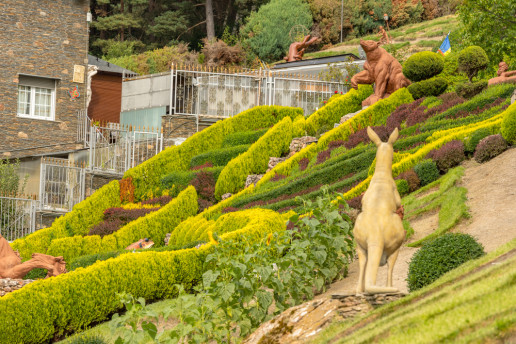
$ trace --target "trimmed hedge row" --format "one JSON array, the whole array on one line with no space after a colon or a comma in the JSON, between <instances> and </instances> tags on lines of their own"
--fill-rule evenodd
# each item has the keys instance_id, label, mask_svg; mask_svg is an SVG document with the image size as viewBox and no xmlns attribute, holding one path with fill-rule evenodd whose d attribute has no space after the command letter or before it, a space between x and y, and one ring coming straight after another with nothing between
<instances>
[{"instance_id":1,"label":"trimmed hedge row","mask_svg":"<svg viewBox=\"0 0 516 344\"><path fill-rule=\"evenodd\" d=\"M181 246L186 245L192 242L201 241L209 241L208 232L215 233L219 236L226 233L233 232L239 229L243 229L249 233L249 229L260 225L264 225L264 220L270 228L282 222L276 218L281 216L272 210L262 209L250 209L221 215L217 220L207 220L201 216L192 217L184 221L173 231L169 241L169 245Z\"/></svg>"},{"instance_id":2,"label":"trimmed hedge row","mask_svg":"<svg viewBox=\"0 0 516 344\"><path fill-rule=\"evenodd\" d=\"M401 88L392 94L387 98L379 101L360 112L345 123L323 135L318 142L318 147L322 147L326 148L330 142L338 140L346 140L353 133L368 126L385 124L387 118L399 105L409 103L415 100L406 88Z\"/></svg>"},{"instance_id":3,"label":"trimmed hedge row","mask_svg":"<svg viewBox=\"0 0 516 344\"><path fill-rule=\"evenodd\" d=\"M10 245L14 250L18 250L23 259L30 259L32 253L45 253L53 239L68 237L76 235L86 235L90 227L102 222L104 210L114 207L119 207L121 203L120 198L120 189L118 181L112 181L95 192L88 198L74 206L72 211L56 219L50 227L39 230L34 233L22 238L16 240Z\"/></svg>"},{"instance_id":4,"label":"trimmed hedge row","mask_svg":"<svg viewBox=\"0 0 516 344\"><path fill-rule=\"evenodd\" d=\"M251 145L249 144L244 144L242 145L234 146L217 149L206 152L193 157L190 163L190 167L194 167L205 164L207 162L211 162L215 166L225 166L230 161L242 153L248 150Z\"/></svg>"},{"instance_id":5,"label":"trimmed hedge row","mask_svg":"<svg viewBox=\"0 0 516 344\"><path fill-rule=\"evenodd\" d=\"M112 234L101 237L97 235L87 236L76 236L69 238L54 239L48 249L47 254L55 256L62 256L69 261L79 256L123 249L132 243L144 238L151 238L155 243L156 247L162 246L166 235L185 219L196 214L198 209L197 194L193 186L190 186L183 191L173 200L159 210L149 214L127 224Z\"/></svg>"},{"instance_id":6,"label":"trimmed hedge row","mask_svg":"<svg viewBox=\"0 0 516 344\"><path fill-rule=\"evenodd\" d=\"M243 145L249 145L255 142L268 131L269 128L264 128L264 129L244 131L242 132L237 132L230 134L225 137L223 141L222 146L224 148Z\"/></svg>"},{"instance_id":7,"label":"trimmed hedge row","mask_svg":"<svg viewBox=\"0 0 516 344\"><path fill-rule=\"evenodd\" d=\"M243 189L248 175L262 173L266 171L270 157L280 157L283 153L287 151L292 140L292 121L288 116L275 125L243 154L230 161L222 171L215 185L215 196L218 200L224 193L234 193Z\"/></svg>"},{"instance_id":8,"label":"trimmed hedge row","mask_svg":"<svg viewBox=\"0 0 516 344\"><path fill-rule=\"evenodd\" d=\"M512 145L516 144L516 103L513 103L504 113L502 122L501 127L501 133L503 137L508 143Z\"/></svg>"},{"instance_id":9,"label":"trimmed hedge row","mask_svg":"<svg viewBox=\"0 0 516 344\"><path fill-rule=\"evenodd\" d=\"M161 182L161 186L165 189L169 189L174 186L179 187L187 187L192 181L198 173L203 172L208 172L212 173L214 180L217 180L224 167L225 166L218 166L214 167L210 167L200 170L192 171L175 171L167 175L163 178Z\"/></svg>"},{"instance_id":10,"label":"trimmed hedge row","mask_svg":"<svg viewBox=\"0 0 516 344\"><path fill-rule=\"evenodd\" d=\"M359 85L358 90L352 89L345 94L331 97L327 104L308 117L306 121L307 133L310 135L315 135L318 129L325 126L333 127L334 123L338 123L341 117L349 113L356 112L362 108L362 102L373 93L371 85Z\"/></svg>"},{"instance_id":11,"label":"trimmed hedge row","mask_svg":"<svg viewBox=\"0 0 516 344\"><path fill-rule=\"evenodd\" d=\"M169 147L157 155L137 166L129 170L124 174L124 178L131 177L136 188L135 197L139 199L149 190L155 190L159 185L162 177L172 171L187 170L193 157L209 150L216 149L221 147L226 136L232 133L240 131L245 131L269 127L286 117L293 119L303 114L302 108L296 108L276 106L258 106L242 112L234 117L219 121L207 128L193 135L180 145Z\"/></svg>"},{"instance_id":12,"label":"trimmed hedge row","mask_svg":"<svg viewBox=\"0 0 516 344\"><path fill-rule=\"evenodd\" d=\"M79 268L72 272L55 277L34 282L19 290L0 298L0 321L3 325L3 329L0 333L0 343L37 343L46 342L55 336L60 336L67 332L80 330L93 323L108 319L109 315L121 308L119 298L115 293L126 292L149 301L177 296L176 284L182 284L188 291L201 280L203 263L207 254L214 248L210 243L198 249L189 249L167 252L143 252L136 254L125 254L113 259L100 262L86 268ZM285 220L278 214L270 211L261 220L220 236L220 240L240 240L245 232L245 240L262 239L265 234L286 229Z\"/></svg>"}]
</instances>

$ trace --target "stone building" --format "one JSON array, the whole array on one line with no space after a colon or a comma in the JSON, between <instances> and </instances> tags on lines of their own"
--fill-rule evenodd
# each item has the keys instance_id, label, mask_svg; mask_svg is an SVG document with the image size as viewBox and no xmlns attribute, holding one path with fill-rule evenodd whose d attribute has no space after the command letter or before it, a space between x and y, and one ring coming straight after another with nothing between
<instances>
[{"instance_id":1,"label":"stone building","mask_svg":"<svg viewBox=\"0 0 516 344\"><path fill-rule=\"evenodd\" d=\"M85 111L86 91L85 83L88 60L88 28L87 15L89 8L89 0L1 0L0 5L0 30L2 34L0 54L0 120L0 158L26 157L51 153L71 151L83 147L77 143L78 111Z\"/></svg>"}]
</instances>

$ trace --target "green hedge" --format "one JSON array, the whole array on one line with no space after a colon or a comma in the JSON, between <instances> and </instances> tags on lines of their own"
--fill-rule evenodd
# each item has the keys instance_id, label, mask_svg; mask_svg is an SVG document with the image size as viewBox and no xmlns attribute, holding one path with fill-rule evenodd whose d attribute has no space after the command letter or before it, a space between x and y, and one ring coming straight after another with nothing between
<instances>
[{"instance_id":1,"label":"green hedge","mask_svg":"<svg viewBox=\"0 0 516 344\"><path fill-rule=\"evenodd\" d=\"M17 291L0 298L0 322L2 326L0 333L0 343L40 343L47 342L66 333L83 329L91 324L106 320L122 306L116 293L125 292L150 300L155 300L174 297L178 294L174 285L179 284L190 290L202 279L203 265L206 255L214 249L210 243L198 249L189 249L167 252L143 252L135 254L125 254L115 258L100 262L86 268L79 268L72 272L55 277L34 282ZM238 240L243 237L260 240L268 233L286 229L285 220L277 213L269 212L267 217L251 226L249 224L220 236L220 240Z\"/></svg>"},{"instance_id":2,"label":"green hedge","mask_svg":"<svg viewBox=\"0 0 516 344\"><path fill-rule=\"evenodd\" d=\"M264 173L267 169L270 157L279 157L288 150L292 139L292 121L288 116L278 123L263 136L245 153L230 161L222 171L216 183L215 190L215 197L219 199L224 193L236 193L244 188L247 176L251 174L255 174Z\"/></svg>"},{"instance_id":3,"label":"green hedge","mask_svg":"<svg viewBox=\"0 0 516 344\"><path fill-rule=\"evenodd\" d=\"M323 135L320 139L318 144L319 150L327 147L330 142L338 140L347 140L350 135L355 132L368 126L385 124L387 117L400 105L415 101L409 91L405 88L401 88L389 96L388 98L380 100L359 113L345 123Z\"/></svg>"},{"instance_id":4,"label":"green hedge","mask_svg":"<svg viewBox=\"0 0 516 344\"><path fill-rule=\"evenodd\" d=\"M198 170L196 171L174 171L170 173L163 178L161 182L161 187L164 189L171 189L174 185L180 187L187 187L190 183L200 171ZM215 181L217 180L220 174L224 167L225 166L218 166L202 169L202 171L207 172L211 172Z\"/></svg>"},{"instance_id":5,"label":"green hedge","mask_svg":"<svg viewBox=\"0 0 516 344\"><path fill-rule=\"evenodd\" d=\"M112 234L101 237L97 235L89 236L77 236L53 240L48 249L47 254L55 256L62 256L69 261L80 256L123 249L131 244L143 238L149 238L154 241L156 247L163 246L164 239L167 233L171 232L179 223L198 212L197 195L193 186L190 186L179 194L178 196L158 211L150 213L131 222Z\"/></svg>"},{"instance_id":6,"label":"green hedge","mask_svg":"<svg viewBox=\"0 0 516 344\"><path fill-rule=\"evenodd\" d=\"M344 95L332 96L331 101L323 107L308 117L306 121L306 130L309 135L315 135L319 129L325 126L330 128L333 128L334 123L339 123L341 117L349 113L356 112L362 108L362 101L372 94L372 87L369 85L359 85L358 90L352 89L345 94Z\"/></svg>"},{"instance_id":7,"label":"green hedge","mask_svg":"<svg viewBox=\"0 0 516 344\"><path fill-rule=\"evenodd\" d=\"M232 133L240 131L245 131L269 127L286 117L293 119L303 114L302 108L296 108L276 106L258 106L251 109L244 111L233 117L218 122L188 138L185 142L178 146L173 146L169 147L157 155L137 166L129 170L125 173L124 177L132 177L136 188L135 196L138 200L149 190L153 190L159 188L160 182L163 176L173 171L182 170L187 170L193 157L207 151L221 147L226 136Z\"/></svg>"},{"instance_id":8,"label":"green hedge","mask_svg":"<svg viewBox=\"0 0 516 344\"><path fill-rule=\"evenodd\" d=\"M30 259L33 253L45 253L50 244L54 239L87 234L90 227L103 221L103 211L109 208L120 206L120 193L119 182L115 180L105 185L83 201L74 206L72 211L56 219L50 227L39 230L23 238L18 239L11 243L12 248L19 251L23 259Z\"/></svg>"},{"instance_id":9,"label":"green hedge","mask_svg":"<svg viewBox=\"0 0 516 344\"><path fill-rule=\"evenodd\" d=\"M428 51L422 51L424 52L419 52L412 55L404 62L403 67L403 73L407 78L413 82L417 82L431 78L436 75L442 72L444 68L444 57L440 54Z\"/></svg>"},{"instance_id":10,"label":"green hedge","mask_svg":"<svg viewBox=\"0 0 516 344\"><path fill-rule=\"evenodd\" d=\"M234 158L248 150L251 145L249 144L245 144L241 145L235 146L212 150L198 155L192 158L190 163L190 167L193 167L201 165L207 162L211 162L215 166L225 166L230 161Z\"/></svg>"},{"instance_id":11,"label":"green hedge","mask_svg":"<svg viewBox=\"0 0 516 344\"><path fill-rule=\"evenodd\" d=\"M269 128L265 128L263 129L246 131L233 133L226 136L223 141L222 146L226 148L229 147L242 145L251 144L255 142L268 131Z\"/></svg>"},{"instance_id":12,"label":"green hedge","mask_svg":"<svg viewBox=\"0 0 516 344\"><path fill-rule=\"evenodd\" d=\"M446 91L448 85L445 79L440 77L435 77L437 78L433 78L415 83L408 86L408 90L412 95L414 99L418 99L424 97L433 96L435 97L440 95Z\"/></svg>"},{"instance_id":13,"label":"green hedge","mask_svg":"<svg viewBox=\"0 0 516 344\"><path fill-rule=\"evenodd\" d=\"M516 144L516 103L514 103L506 110L502 121L501 128L501 133L503 137L508 143L512 145Z\"/></svg>"}]
</instances>

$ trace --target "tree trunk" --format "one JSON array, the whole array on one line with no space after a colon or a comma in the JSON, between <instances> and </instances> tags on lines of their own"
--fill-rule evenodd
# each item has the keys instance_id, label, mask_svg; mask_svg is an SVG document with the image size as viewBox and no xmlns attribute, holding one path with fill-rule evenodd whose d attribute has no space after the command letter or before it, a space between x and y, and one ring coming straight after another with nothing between
<instances>
[{"instance_id":1,"label":"tree trunk","mask_svg":"<svg viewBox=\"0 0 516 344\"><path fill-rule=\"evenodd\" d=\"M212 0L206 0L206 19L207 37L209 41L213 40L215 37L214 19L213 8Z\"/></svg>"},{"instance_id":2,"label":"tree trunk","mask_svg":"<svg viewBox=\"0 0 516 344\"><path fill-rule=\"evenodd\" d=\"M120 41L123 42L124 40L124 28L125 27L121 26L120 31ZM120 3L120 13L123 14L124 12L124 0L121 0Z\"/></svg>"}]
</instances>

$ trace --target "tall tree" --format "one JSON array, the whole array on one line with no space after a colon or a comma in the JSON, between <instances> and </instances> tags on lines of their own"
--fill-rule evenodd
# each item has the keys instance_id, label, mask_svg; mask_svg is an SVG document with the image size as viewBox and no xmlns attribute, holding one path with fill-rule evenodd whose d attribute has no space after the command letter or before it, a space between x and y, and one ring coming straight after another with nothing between
<instances>
[{"instance_id":1,"label":"tall tree","mask_svg":"<svg viewBox=\"0 0 516 344\"><path fill-rule=\"evenodd\" d=\"M214 15L213 10L213 5L212 0L206 0L205 4L206 12L206 23L207 39L210 41L214 39L215 37Z\"/></svg>"}]
</instances>

